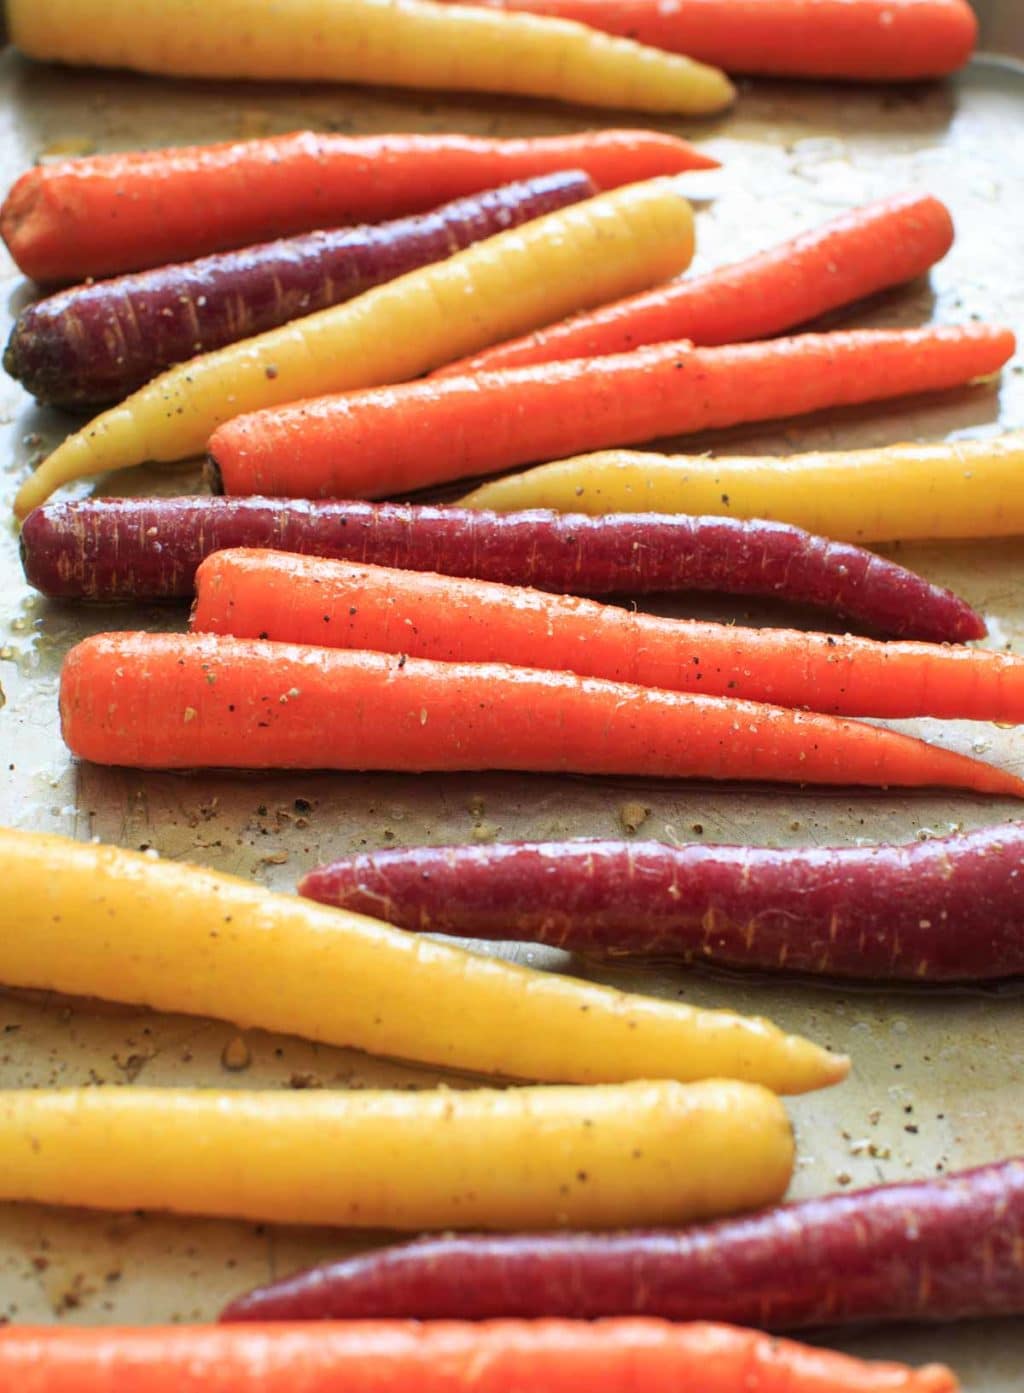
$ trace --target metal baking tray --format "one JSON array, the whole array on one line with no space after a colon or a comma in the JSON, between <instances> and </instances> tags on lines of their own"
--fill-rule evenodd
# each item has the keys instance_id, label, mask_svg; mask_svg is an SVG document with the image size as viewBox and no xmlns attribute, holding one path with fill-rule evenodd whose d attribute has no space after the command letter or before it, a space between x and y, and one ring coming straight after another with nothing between
<instances>
[{"instance_id":1,"label":"metal baking tray","mask_svg":"<svg viewBox=\"0 0 1024 1393\"><path fill-rule=\"evenodd\" d=\"M103 628L180 625L182 611L74 609L43 602L22 582L14 527L5 520L0 535L0 822L145 847L289 888L317 860L361 848L456 840L618 834L624 802L650 807L640 836L810 845L903 839L1008 820L1021 811L1013 802L520 776L417 777L340 775L182 777L75 766L58 737L55 694L60 659L72 641ZM716 121L663 125L705 141L725 161L723 170L689 177L699 206L699 267L730 261L874 197L909 187L938 193L955 210L957 247L927 281L877 299L847 322L888 326L985 317L1024 329L1024 170L1019 157L1024 110L1024 11L1017 0L987 0L983 56L955 81L910 89L744 81L737 110ZM1024 1152L1024 998L1015 989L973 993L864 991L588 962L510 945L508 956L665 996L762 1013L854 1055L855 1073L844 1087L792 1103L801 1154L793 1196L931 1174ZM541 104L356 90L157 81L125 74L76 72L31 65L9 51L0 56L0 182L5 187L31 162L69 153L230 138L311 126L346 131L461 130L509 135L582 129L601 117ZM153 1216L96 1214L0 1205L0 1315L17 1321L142 1322L206 1319L242 1288L382 1237ZM429 1083L429 1072L250 1031L250 1066L239 1073L224 1069L221 1052L238 1033L228 1025L36 996L0 994L0 1086L142 1083L274 1088ZM1024 363L1017 361L995 385L689 441L726 452L769 451L984 435L1024 424ZM899 559L961 592L989 618L993 644L1024 652L1024 547L1019 539L975 544L898 546ZM973 1393L1010 1393L1024 1374L1024 1321L928 1329L887 1329L842 1341L862 1355L949 1360ZM0 385L4 517L24 470L75 422L36 407L6 378ZM1024 773L1024 730L920 721L905 726ZM111 477L102 486L116 492L183 492L198 486L196 468L162 468ZM787 617L768 607L717 605L701 599L686 612L776 623ZM17 312L29 291L5 259L3 315Z\"/></svg>"}]
</instances>

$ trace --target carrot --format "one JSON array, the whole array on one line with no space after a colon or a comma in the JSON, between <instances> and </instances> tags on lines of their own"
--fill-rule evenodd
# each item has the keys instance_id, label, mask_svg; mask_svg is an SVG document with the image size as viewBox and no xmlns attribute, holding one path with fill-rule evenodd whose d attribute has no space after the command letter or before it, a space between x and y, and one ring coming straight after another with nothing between
<instances>
[{"instance_id":1,"label":"carrot","mask_svg":"<svg viewBox=\"0 0 1024 1393\"><path fill-rule=\"evenodd\" d=\"M587 840L478 846L406 848L359 854L313 870L301 881L299 892L317 901L372 915L409 930L490 939L549 943L573 951L667 957L736 967L917 983L994 980L1024 974L1024 823L900 846L785 848L689 845Z\"/></svg>"},{"instance_id":2,"label":"carrot","mask_svg":"<svg viewBox=\"0 0 1024 1393\"><path fill-rule=\"evenodd\" d=\"M90 156L35 167L19 177L0 208L0 233L22 273L42 282L74 281L144 269L321 228L382 220L417 213L506 182L574 169L584 170L603 191L649 178L717 166L715 159L682 139L652 131L611 129L545 137L500 139L448 133L352 136L306 131L246 141Z\"/></svg>"},{"instance_id":3,"label":"carrot","mask_svg":"<svg viewBox=\"0 0 1024 1393\"><path fill-rule=\"evenodd\" d=\"M1024 658L1008 653L915 643L882 643L863 638L670 619L591 601L496 583L259 550L235 550L212 554L198 569L193 625L197 631L310 645L393 653L450 663L500 662L667 690L738 699L836 714L895 718L919 716L1024 723Z\"/></svg>"},{"instance_id":4,"label":"carrot","mask_svg":"<svg viewBox=\"0 0 1024 1393\"><path fill-rule=\"evenodd\" d=\"M980 326L810 334L763 343L702 349L675 342L615 356L439 379L297 403L289 408L241 415L216 431L209 443L215 480L226 493L346 497L377 497L581 451L762 420L772 420L828 408L953 387L996 372L1012 355L1016 343L1011 331Z\"/></svg>"},{"instance_id":5,"label":"carrot","mask_svg":"<svg viewBox=\"0 0 1024 1393\"><path fill-rule=\"evenodd\" d=\"M958 1382L949 1370L934 1364L915 1370L893 1363L868 1363L842 1354L773 1339L755 1331L701 1323L675 1326L654 1320L623 1319L592 1324L560 1321L465 1323L363 1322L311 1325L112 1328L10 1326L0 1331L0 1386L23 1393L190 1393L364 1393L506 1393L515 1388L535 1393L574 1393L587 1387L610 1393L678 1393L686 1387L705 1393L956 1393Z\"/></svg>"},{"instance_id":6,"label":"carrot","mask_svg":"<svg viewBox=\"0 0 1024 1393\"><path fill-rule=\"evenodd\" d=\"M502 511L541 507L591 514L691 511L745 517L768 517L851 542L868 543L887 540L1011 536L1024 532L1024 491L1020 486L1024 461L1024 431L993 438L921 445L898 445L871 450L826 452L791 456L781 462L776 457L675 457L628 451L614 451L562 461L485 484L462 500L463 506Z\"/></svg>"},{"instance_id":7,"label":"carrot","mask_svg":"<svg viewBox=\"0 0 1024 1393\"><path fill-rule=\"evenodd\" d=\"M161 1088L0 1091L0 1198L112 1210L144 1209L280 1223L399 1229L617 1227L630 1223L681 1222L749 1209L780 1200L791 1179L795 1146L784 1106L774 1093L748 1083L714 1080L695 1083L631 1083L601 1087L321 1091L315 1095Z\"/></svg>"},{"instance_id":8,"label":"carrot","mask_svg":"<svg viewBox=\"0 0 1024 1393\"><path fill-rule=\"evenodd\" d=\"M799 1092L836 1083L846 1076L848 1061L762 1021L630 995L465 952L453 945L431 944L361 916L332 910L225 875L124 850L0 828L0 861L5 885L8 932L0 936L0 982L6 986L60 992L218 1019L476 1073L552 1082L615 1083L644 1078L691 1080L716 1076L763 1084L779 1092Z\"/></svg>"},{"instance_id":9,"label":"carrot","mask_svg":"<svg viewBox=\"0 0 1024 1393\"><path fill-rule=\"evenodd\" d=\"M42 402L77 407L118 400L174 364L344 302L398 276L444 258L489 236L595 195L596 187L582 171L566 171L514 184L447 204L431 213L382 224L313 233L74 288L27 306L18 316L4 355L4 368Z\"/></svg>"},{"instance_id":10,"label":"carrot","mask_svg":"<svg viewBox=\"0 0 1024 1393\"><path fill-rule=\"evenodd\" d=\"M266 0L218 0L213 6L192 0L6 0L10 41L30 58L80 65L118 68L181 77L310 82L349 82L432 90L504 93L653 113L696 114L719 111L731 104L736 92L722 72L689 59L607 36L584 25L526 15L509 15L423 0L279 0L268 8Z\"/></svg>"},{"instance_id":11,"label":"carrot","mask_svg":"<svg viewBox=\"0 0 1024 1393\"><path fill-rule=\"evenodd\" d=\"M968 0L678 0L670 5L655 0L472 0L492 8L574 20L669 51L678 51L738 73L881 81L903 81L939 77L959 69L971 58L979 25Z\"/></svg>"},{"instance_id":12,"label":"carrot","mask_svg":"<svg viewBox=\"0 0 1024 1393\"><path fill-rule=\"evenodd\" d=\"M600 308L441 369L442 373L505 369L556 360L608 355L663 341L685 339L708 346L772 337L837 309L925 274L952 246L954 231L948 208L936 198L910 193L858 207L789 241L744 260Z\"/></svg>"},{"instance_id":13,"label":"carrot","mask_svg":"<svg viewBox=\"0 0 1024 1393\"><path fill-rule=\"evenodd\" d=\"M824 607L877 633L943 642L961 642L986 636L984 619L956 595L877 555L780 524L672 515L611 515L594 519L583 515L536 512L504 514L432 506L201 497L115 498L48 504L26 517L19 541L28 582L51 597L94 600L169 599L192 596L196 569L206 555L229 547L253 546L528 585L555 592L617 595L697 589L766 596Z\"/></svg>"},{"instance_id":14,"label":"carrot","mask_svg":"<svg viewBox=\"0 0 1024 1393\"><path fill-rule=\"evenodd\" d=\"M654 180L609 193L494 236L451 257L373 289L354 300L195 359L164 374L66 440L19 489L14 510L22 517L62 483L151 459L168 461L201 451L216 426L236 413L288 402L319 393L368 386L416 376L455 357L578 308L664 279L687 265L693 252L693 213L671 180Z\"/></svg>"},{"instance_id":15,"label":"carrot","mask_svg":"<svg viewBox=\"0 0 1024 1393\"><path fill-rule=\"evenodd\" d=\"M1024 797L1024 781L982 763L876 727L764 705L681 694L498 664L460 664L206 635L130 634L96 635L74 646L63 664L60 699L63 733L72 753L96 763L146 768L318 768L417 771L500 769L716 779L749 779L816 784L953 787Z\"/></svg>"},{"instance_id":16,"label":"carrot","mask_svg":"<svg viewBox=\"0 0 1024 1393\"><path fill-rule=\"evenodd\" d=\"M941 1321L1024 1315L1024 1160L1017 1159L972 1170L791 1203L752 1216L678 1230L593 1234L440 1237L360 1254L274 1283L235 1300L220 1318L225 1321L280 1321L413 1317L427 1319L555 1316L582 1320L627 1315L680 1320L722 1320L788 1331L870 1322Z\"/></svg>"}]
</instances>

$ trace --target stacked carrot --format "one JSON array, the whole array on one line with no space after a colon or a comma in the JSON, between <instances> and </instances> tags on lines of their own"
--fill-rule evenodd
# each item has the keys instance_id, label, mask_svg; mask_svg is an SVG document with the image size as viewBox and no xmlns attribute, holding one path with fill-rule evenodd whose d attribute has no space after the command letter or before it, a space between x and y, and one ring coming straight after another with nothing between
<instances>
[{"instance_id":1,"label":"stacked carrot","mask_svg":"<svg viewBox=\"0 0 1024 1393\"><path fill-rule=\"evenodd\" d=\"M17 496L26 573L46 594L93 599L197 596L190 634L100 633L68 654L59 692L63 735L79 758L146 768L519 769L912 788L941 786L1021 799L1024 779L850 716L1023 719L1024 661L962 646L986 627L961 599L849 543L902 535L995 535L1024 522L1007 480L1020 465L1018 440L809 458L785 468L629 454L619 449L672 435L963 386L999 373L1016 348L1010 331L979 325L896 331L799 332L822 316L926 273L951 247L954 227L938 199L909 195L862 208L761 255L692 279L693 214L674 175L716 164L684 141L628 130L540 140L311 135L69 162L23 176L0 211L0 231L25 274L70 286L22 313L4 362L42 401L113 405L51 454ZM728 1218L781 1200L794 1167L794 1139L779 1097L840 1082L848 1062L765 1021L659 1002L534 973L418 936L425 930L907 981L996 977L1019 970L1019 827L943 844L871 852L784 853L592 843L397 852L319 868L292 897L129 853L0 830L0 858L16 923L0 945L0 982L205 1015L539 1085L517 1089L294 1096L79 1090L0 1094L0 1197L48 1202L390 1228L601 1229L719 1220L715 1230L451 1239L311 1275L237 1302L229 1322L341 1317L343 1324L95 1334L0 1333L0 1380L28 1393L105 1393L127 1378L146 1389L423 1389L650 1390L947 1393L949 1371L864 1364L705 1319L783 1329L872 1316L989 1314L1021 1310L1019 1165L936 1186ZM107 0L102 24L69 0L8 0L12 40L31 56L184 75L342 79L513 92L652 111L713 112L733 99L724 69L867 78L936 76L966 61L976 28L962 0L773 0L724 15L724 0L476 0L476 8L427 0L285 0L281 5ZM812 602L897 642L664 620L575 597L702 587ZM105 471L207 452L218 498L45 503L54 489ZM363 501L533 463L539 470L483 484L458 508ZM950 486L928 511L910 495L928 470ZM947 1260L977 1288L966 1303L934 1277ZM848 487L883 470L900 485L884 499ZM228 28L246 34L244 68L225 73ZM853 1262L861 1285L844 1304L833 1272Z\"/></svg>"}]
</instances>

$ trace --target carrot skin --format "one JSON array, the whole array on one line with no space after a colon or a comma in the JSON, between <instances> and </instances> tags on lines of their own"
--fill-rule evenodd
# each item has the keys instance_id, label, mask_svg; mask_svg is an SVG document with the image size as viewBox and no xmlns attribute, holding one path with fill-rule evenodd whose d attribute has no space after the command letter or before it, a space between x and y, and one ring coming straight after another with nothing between
<instances>
[{"instance_id":1,"label":"carrot skin","mask_svg":"<svg viewBox=\"0 0 1024 1393\"><path fill-rule=\"evenodd\" d=\"M73 407L120 400L168 367L352 298L381 283L438 260L483 238L595 195L597 186L582 171L564 171L509 185L447 204L433 212L383 224L317 232L74 288L30 305L18 316L4 355L4 369L44 403Z\"/></svg>"},{"instance_id":2,"label":"carrot skin","mask_svg":"<svg viewBox=\"0 0 1024 1393\"><path fill-rule=\"evenodd\" d=\"M923 275L950 250L955 234L948 208L936 197L905 194L856 208L779 245L741 261L674 282L651 293L641 293L511 341L439 370L437 375L515 367L542 362L620 353L658 342L683 339L709 346L773 337L843 307Z\"/></svg>"},{"instance_id":3,"label":"carrot skin","mask_svg":"<svg viewBox=\"0 0 1024 1393\"><path fill-rule=\"evenodd\" d=\"M593 1387L609 1393L676 1393L683 1388L700 1388L700 1393L956 1393L958 1385L952 1372L935 1364L917 1370L891 1363L868 1363L845 1355L770 1338L756 1331L702 1323L676 1326L649 1320L614 1320L595 1324L547 1320L538 1322L448 1323L365 1322L257 1327L221 1325L135 1328L9 1327L0 1332L0 1388L21 1393L323 1393L504 1393L525 1388L534 1393L572 1393Z\"/></svg>"},{"instance_id":4,"label":"carrot skin","mask_svg":"<svg viewBox=\"0 0 1024 1393\"><path fill-rule=\"evenodd\" d=\"M421 381L321 398L237 417L216 429L209 443L213 479L226 493L316 497L381 497L428 485L605 448L754 421L775 420L825 409L956 387L998 371L1014 353L1015 339L1010 330L975 325L904 330L859 330L705 349L675 342L612 356Z\"/></svg>"},{"instance_id":5,"label":"carrot skin","mask_svg":"<svg viewBox=\"0 0 1024 1393\"><path fill-rule=\"evenodd\" d=\"M669 6L656 0L470 0L488 7L573 20L668 51L680 52L737 73L890 82L936 78L958 70L969 60L977 38L978 21L966 0L780 0L686 0Z\"/></svg>"},{"instance_id":6,"label":"carrot skin","mask_svg":"<svg viewBox=\"0 0 1024 1393\"><path fill-rule=\"evenodd\" d=\"M321 228L388 219L421 212L505 182L582 168L601 189L717 165L717 161L683 140L652 131L608 130L564 136L500 140L456 134L409 134L353 137L306 131L249 141L91 156L31 169L16 182L0 210L0 233L23 274L43 283L66 282L145 269Z\"/></svg>"},{"instance_id":7,"label":"carrot skin","mask_svg":"<svg viewBox=\"0 0 1024 1393\"><path fill-rule=\"evenodd\" d=\"M491 582L268 551L239 549L210 555L197 570L193 629L244 638L405 655L447 663L503 663L710 697L732 698L836 715L901 718L922 716L1024 724L1024 658L1010 653L812 633L771 627L759 630L718 623L667 618L594 601Z\"/></svg>"},{"instance_id":8,"label":"carrot skin","mask_svg":"<svg viewBox=\"0 0 1024 1393\"><path fill-rule=\"evenodd\" d=\"M22 557L27 581L49 597L98 601L172 599L192 596L196 568L208 554L228 548L256 547L531 586L555 592L594 595L644 594L694 590L764 596L821 607L880 635L938 642L965 642L986 636L985 620L957 595L876 554L777 523L680 515L618 514L596 517L539 510L504 514L449 507L205 496L162 499L100 499L43 505L28 516L20 532Z\"/></svg>"},{"instance_id":9,"label":"carrot skin","mask_svg":"<svg viewBox=\"0 0 1024 1393\"><path fill-rule=\"evenodd\" d=\"M295 1275L236 1299L222 1314L222 1322L386 1318L459 1319L638 1316L680 1321L723 1320L786 1332L864 1323L959 1320L1024 1314L1024 1161L1017 1159L955 1175L888 1185L780 1206L749 1216L680 1229L594 1234L438 1237L366 1253Z\"/></svg>"},{"instance_id":10,"label":"carrot skin","mask_svg":"<svg viewBox=\"0 0 1024 1393\"><path fill-rule=\"evenodd\" d=\"M77 644L64 659L59 704L65 741L75 755L94 762L144 768L321 768L424 772L494 768L542 772L564 772L906 787L947 786L1022 798L1024 781L989 765L877 727L763 705L672 693L498 664L451 664L377 654L202 635L100 634Z\"/></svg>"},{"instance_id":11,"label":"carrot skin","mask_svg":"<svg viewBox=\"0 0 1024 1393\"><path fill-rule=\"evenodd\" d=\"M300 882L300 893L317 901L372 915L405 929L478 938L548 943L573 951L664 957L743 968L915 983L993 980L1024 974L1024 822L901 846L781 849L584 840L552 843L410 848L359 854L313 870Z\"/></svg>"}]
</instances>

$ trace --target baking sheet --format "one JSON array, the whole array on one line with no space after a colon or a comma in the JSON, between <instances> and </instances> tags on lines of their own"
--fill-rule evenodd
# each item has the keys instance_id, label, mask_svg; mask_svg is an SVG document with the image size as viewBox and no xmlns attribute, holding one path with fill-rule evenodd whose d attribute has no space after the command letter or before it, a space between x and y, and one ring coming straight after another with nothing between
<instances>
[{"instance_id":1,"label":"baking sheet","mask_svg":"<svg viewBox=\"0 0 1024 1393\"><path fill-rule=\"evenodd\" d=\"M0 822L155 849L289 889L312 863L360 848L431 842L619 834L622 805L639 801L651 811L639 835L681 840L838 844L939 834L1011 819L1020 809L1011 802L534 777L262 776L179 777L74 766L58 738L55 695L60 659L72 641L103 628L180 625L180 610L74 610L45 602L23 586L8 505L25 470L75 422L35 408L11 381L0 382L0 455L4 466L0 555ZM845 322L879 326L986 318L1024 328L1024 174L1018 154L1024 117L1024 73L1007 61L982 59L955 82L913 89L744 82L737 111L717 121L660 124L706 142L726 162L723 171L687 177L699 207L699 269L735 259L871 198L911 187L947 199L958 221L957 247L929 281L883 297ZM968 994L871 992L598 964L508 945L507 956L664 996L760 1013L854 1055L855 1074L842 1088L791 1103L801 1151L793 1196L931 1174L1024 1152L1024 996L1016 989ZM506 135L581 130L601 117L535 104L329 89L179 83L33 67L8 51L0 60L0 181L5 187L34 160L70 153L257 135L308 126L348 131L457 130ZM137 1215L94 1215L33 1206L0 1206L0 1315L18 1321L142 1322L206 1319L243 1287L382 1237ZM55 999L0 994L0 1086L138 1084L286 1088L430 1083L430 1072L248 1031L249 1067L228 1072L221 1057L238 1032L228 1025ZM997 385L688 441L728 452L771 451L985 435L1024 424L1024 362L1016 360ZM989 618L993 645L1024 652L1024 561L1020 539L973 545L907 545L890 551L937 581L955 586ZM1024 1322L1003 1321L926 1331L886 1330L842 1342L861 1354L950 1361L975 1393L1009 1393L1024 1370ZM1024 773L1024 731L920 720L901 727ZM188 467L124 473L103 482L111 492L189 491L199 475ZM1024 52L1024 14L1015 0L985 6L990 41ZM699 600L685 612L775 623L787 616L770 607ZM28 297L24 284L5 259L3 314L13 314Z\"/></svg>"}]
</instances>

